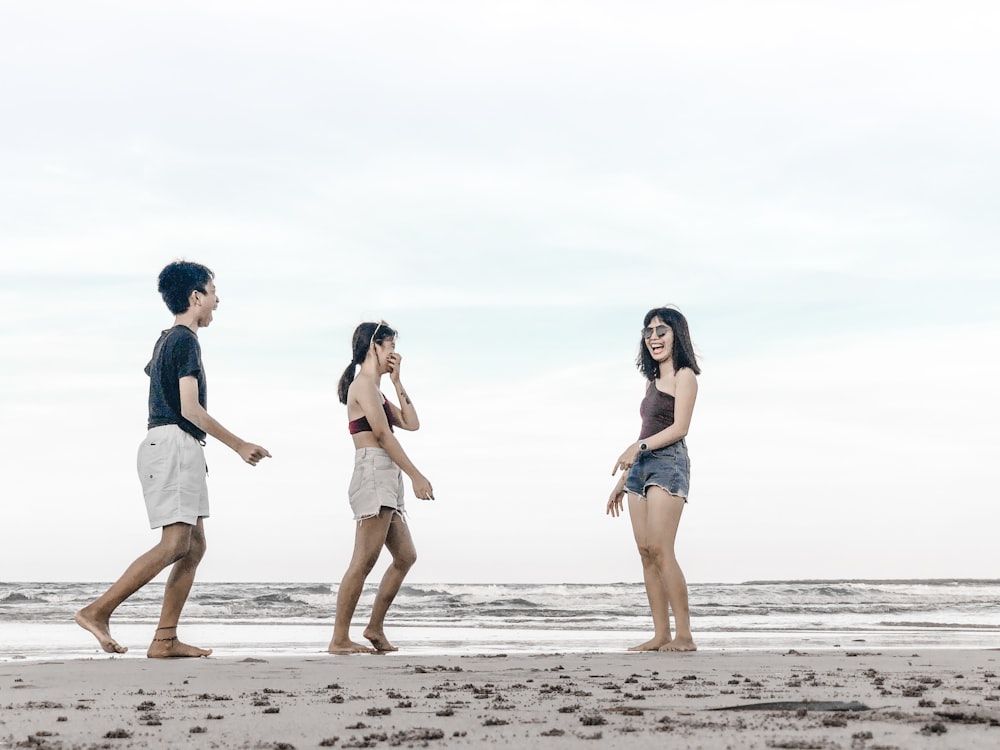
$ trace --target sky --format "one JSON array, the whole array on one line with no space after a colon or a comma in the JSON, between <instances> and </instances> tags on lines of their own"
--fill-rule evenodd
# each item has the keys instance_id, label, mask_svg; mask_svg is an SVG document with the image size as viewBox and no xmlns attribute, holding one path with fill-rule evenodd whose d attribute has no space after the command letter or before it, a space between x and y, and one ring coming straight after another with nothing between
<instances>
[{"instance_id":1,"label":"sky","mask_svg":"<svg viewBox=\"0 0 1000 750\"><path fill-rule=\"evenodd\" d=\"M350 557L355 527L346 498L354 452L335 390L358 322L384 318L400 331L403 381L422 418L420 432L400 434L404 450L435 486L435 502L407 501L418 556L411 582L605 582L642 580L628 519L604 514L616 458L638 435L643 380L634 367L643 315L651 307L674 303L687 315L703 372L688 441L693 479L676 546L689 582L846 578L997 578L1000 351L1000 100L993 94L1000 62L1000 7L990 2L382 2L66 2L0 3L0 160L0 581L110 581L159 538L148 526L134 463L146 421L146 363L159 332L173 321L155 290L158 270L179 257L213 268L221 304L202 341L210 413L239 436L266 446L274 456L253 469L217 441L207 447L212 512L200 578L218 581L339 581Z\"/></svg>"}]
</instances>

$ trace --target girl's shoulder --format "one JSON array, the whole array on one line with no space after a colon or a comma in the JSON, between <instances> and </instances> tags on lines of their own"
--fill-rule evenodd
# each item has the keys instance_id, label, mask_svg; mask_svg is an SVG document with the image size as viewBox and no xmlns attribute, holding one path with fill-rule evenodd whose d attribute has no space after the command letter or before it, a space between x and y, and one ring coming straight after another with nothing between
<instances>
[{"instance_id":1,"label":"girl's shoulder","mask_svg":"<svg viewBox=\"0 0 1000 750\"><path fill-rule=\"evenodd\" d=\"M351 383L348 389L348 398L356 398L367 391L379 391L378 384L373 378L359 374Z\"/></svg>"},{"instance_id":2,"label":"girl's shoulder","mask_svg":"<svg viewBox=\"0 0 1000 750\"><path fill-rule=\"evenodd\" d=\"M691 368L687 367L681 367L674 375L674 380L675 386L679 386L691 388L697 388L697 376Z\"/></svg>"}]
</instances>

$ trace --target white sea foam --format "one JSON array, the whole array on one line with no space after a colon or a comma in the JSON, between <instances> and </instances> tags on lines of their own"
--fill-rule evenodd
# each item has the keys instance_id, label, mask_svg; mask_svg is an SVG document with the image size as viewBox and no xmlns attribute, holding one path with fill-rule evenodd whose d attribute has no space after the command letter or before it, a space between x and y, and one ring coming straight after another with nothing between
<instances>
[{"instance_id":1,"label":"white sea foam","mask_svg":"<svg viewBox=\"0 0 1000 750\"><path fill-rule=\"evenodd\" d=\"M779 581L736 584L692 584L690 590L693 629L702 648L816 648L929 646L973 647L1000 646L1000 581ZM648 607L641 583L609 584L408 584L402 588L386 622L394 640L414 652L541 651L618 650L632 644L652 628ZM186 634L223 650L267 652L319 648L328 642L336 601L336 586L319 583L198 583L185 609L183 623ZM104 590L106 583L0 583L0 659L64 657L94 651L91 638L72 623L73 613ZM153 583L122 605L113 618L114 633L142 645L159 614L163 585ZM368 586L355 613L358 627L367 619L375 589Z\"/></svg>"}]
</instances>

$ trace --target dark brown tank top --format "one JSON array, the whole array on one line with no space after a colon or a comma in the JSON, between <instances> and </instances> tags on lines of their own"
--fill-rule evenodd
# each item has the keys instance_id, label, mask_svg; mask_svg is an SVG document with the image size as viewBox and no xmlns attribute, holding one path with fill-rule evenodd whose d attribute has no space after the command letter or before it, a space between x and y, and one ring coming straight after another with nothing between
<instances>
[{"instance_id":1,"label":"dark brown tank top","mask_svg":"<svg viewBox=\"0 0 1000 750\"><path fill-rule=\"evenodd\" d=\"M674 423L674 416L675 400L674 396L661 392L655 387L655 383L650 383L645 396L640 404L640 415L642 419L642 424L639 439L643 440L665 429Z\"/></svg>"}]
</instances>

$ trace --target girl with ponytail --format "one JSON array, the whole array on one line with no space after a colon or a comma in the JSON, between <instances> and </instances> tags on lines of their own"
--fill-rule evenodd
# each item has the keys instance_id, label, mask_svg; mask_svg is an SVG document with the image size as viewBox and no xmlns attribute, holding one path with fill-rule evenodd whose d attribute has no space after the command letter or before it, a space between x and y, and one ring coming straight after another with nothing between
<instances>
[{"instance_id":1,"label":"girl with ponytail","mask_svg":"<svg viewBox=\"0 0 1000 750\"><path fill-rule=\"evenodd\" d=\"M357 525L353 556L338 590L334 633L327 651L336 654L397 651L384 634L384 618L408 571L416 559L416 551L404 517L403 472L411 479L414 496L420 499L434 500L432 486L409 459L393 433L394 426L412 432L420 427L414 406L401 381L401 356L394 351L398 333L383 321L362 323L355 329L352 340L352 360L338 382L338 399L347 406L348 426L355 445L355 467L348 494ZM374 567L383 546L391 552L392 562L381 580L364 635L372 648L351 640L349 632L351 620L367 576ZM389 401L380 390L381 377L389 374L400 406Z\"/></svg>"}]
</instances>

